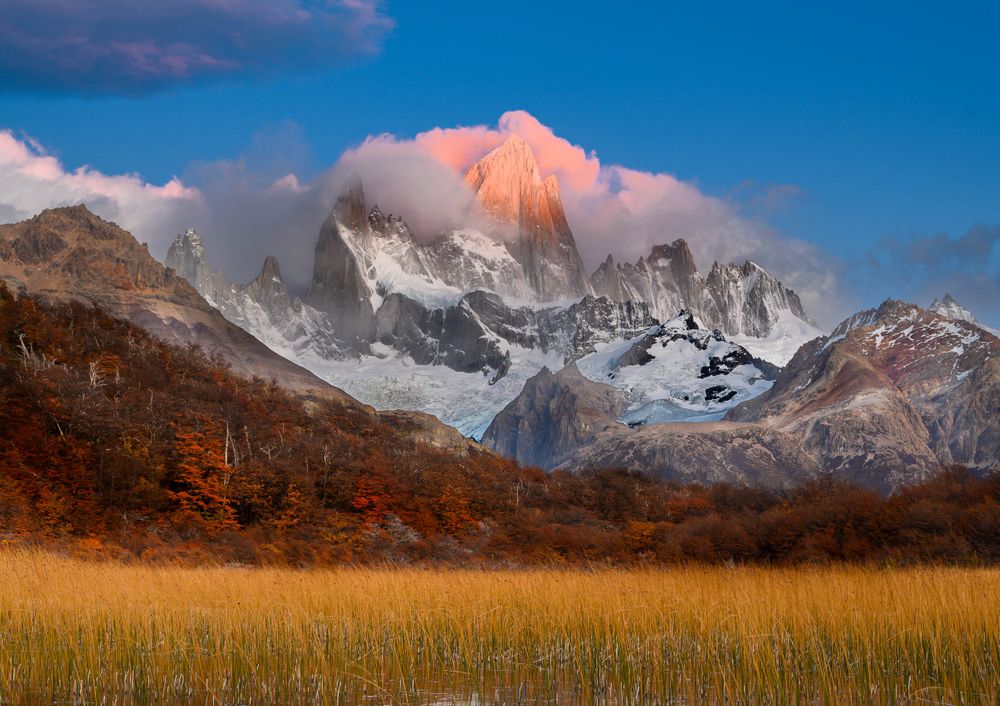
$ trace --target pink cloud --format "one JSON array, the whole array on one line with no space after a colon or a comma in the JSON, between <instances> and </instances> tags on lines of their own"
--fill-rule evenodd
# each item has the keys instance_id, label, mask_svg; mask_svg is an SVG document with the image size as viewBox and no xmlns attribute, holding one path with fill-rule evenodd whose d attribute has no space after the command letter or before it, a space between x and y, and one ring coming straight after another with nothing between
<instances>
[{"instance_id":1,"label":"pink cloud","mask_svg":"<svg viewBox=\"0 0 1000 706\"><path fill-rule=\"evenodd\" d=\"M653 246L680 238L687 240L701 269L707 270L715 259L723 263L751 258L797 289L813 312L836 286L822 255L810 243L783 236L743 212L741 203L703 193L697 186L664 172L645 172L614 164L603 164L595 153L556 134L554 130L523 109L504 113L495 126L482 125L432 129L405 140L388 134L372 138L346 155L355 165L380 164L368 170L392 182L392 188L381 187L383 192L402 200L385 200L389 203L401 203L400 214L409 219L412 209L418 222L443 224L442 218L430 218L421 205L432 204L432 214L447 213L452 222L467 208L468 197L458 180L468 166L502 143L509 136L516 133L532 147L542 176L555 175L559 182L567 215L586 266L593 268L610 253L619 261L633 261L649 252ZM386 169L386 164L409 162L409 170ZM445 166L454 178L434 169L431 163ZM403 198L405 193L418 194L419 198ZM783 187L782 192L791 192L795 187Z\"/></svg>"},{"instance_id":2,"label":"pink cloud","mask_svg":"<svg viewBox=\"0 0 1000 706\"><path fill-rule=\"evenodd\" d=\"M509 135L517 135L525 140L531 147L543 176L556 175L562 187L583 191L592 187L597 180L601 164L594 153L588 154L583 148L555 135L553 131L528 112L521 110L505 112L500 118L496 127L480 126L450 128L437 128L418 134L413 141L440 161L458 170L464 171L468 166L502 143Z\"/></svg>"},{"instance_id":3,"label":"pink cloud","mask_svg":"<svg viewBox=\"0 0 1000 706\"><path fill-rule=\"evenodd\" d=\"M543 176L555 174L563 188L567 188L582 192L592 188L597 181L600 170L600 163L594 152L588 154L583 148L555 135L552 129L544 125L536 118L525 111L518 110L504 113L498 122L500 132L506 134L515 134L523 138L531 146Z\"/></svg>"},{"instance_id":4,"label":"pink cloud","mask_svg":"<svg viewBox=\"0 0 1000 706\"><path fill-rule=\"evenodd\" d=\"M458 171L464 171L471 164L502 143L506 137L497 130L484 126L475 127L437 128L418 134L413 141L436 159Z\"/></svg>"}]
</instances>

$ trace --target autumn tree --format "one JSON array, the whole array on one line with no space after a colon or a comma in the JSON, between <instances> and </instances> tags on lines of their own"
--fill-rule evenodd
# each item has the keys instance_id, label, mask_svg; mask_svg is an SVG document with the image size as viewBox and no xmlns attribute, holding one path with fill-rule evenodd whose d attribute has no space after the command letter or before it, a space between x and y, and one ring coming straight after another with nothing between
<instances>
[{"instance_id":1,"label":"autumn tree","mask_svg":"<svg viewBox=\"0 0 1000 706\"><path fill-rule=\"evenodd\" d=\"M174 438L175 466L174 464L171 496L179 511L196 515L206 522L206 528L210 530L237 529L236 514L230 500L228 488L232 470L225 462L222 438L216 429L204 420L198 420L185 429L177 429Z\"/></svg>"}]
</instances>

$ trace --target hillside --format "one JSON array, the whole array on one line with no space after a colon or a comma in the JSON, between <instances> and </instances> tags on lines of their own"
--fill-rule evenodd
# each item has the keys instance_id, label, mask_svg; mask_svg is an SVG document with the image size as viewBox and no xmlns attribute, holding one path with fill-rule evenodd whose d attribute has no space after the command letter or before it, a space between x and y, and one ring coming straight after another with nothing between
<instances>
[{"instance_id":1,"label":"hillside","mask_svg":"<svg viewBox=\"0 0 1000 706\"><path fill-rule=\"evenodd\" d=\"M85 205L44 210L32 219L12 224L0 225L0 281L5 281L15 290L21 288L57 301L75 300L95 304L112 314L132 321L167 341L183 344L197 343L210 352L219 354L236 370L244 374L278 378L286 388L352 404L354 400L306 370L274 353L250 334L228 321L184 279L155 260L146 247L125 230L94 215Z\"/></svg>"},{"instance_id":2,"label":"hillside","mask_svg":"<svg viewBox=\"0 0 1000 706\"><path fill-rule=\"evenodd\" d=\"M471 443L459 451L414 441L411 415L383 416L328 400L304 400L267 381L240 377L196 347L168 345L138 327L77 301L55 304L13 294L0 283L0 524L5 542L38 542L83 552L152 559L173 557L304 564L388 560L503 565L538 562L724 560L898 559L1000 560L1000 478L979 480L957 470L889 497L841 484L810 483L787 493L724 486L680 486L618 471L548 474L520 467Z\"/></svg>"}]
</instances>

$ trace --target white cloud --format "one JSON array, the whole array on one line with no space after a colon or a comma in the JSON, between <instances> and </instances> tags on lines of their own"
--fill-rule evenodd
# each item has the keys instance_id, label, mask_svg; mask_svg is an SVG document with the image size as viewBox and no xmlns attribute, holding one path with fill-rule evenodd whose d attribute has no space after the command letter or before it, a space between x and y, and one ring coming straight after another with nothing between
<instances>
[{"instance_id":1,"label":"white cloud","mask_svg":"<svg viewBox=\"0 0 1000 706\"><path fill-rule=\"evenodd\" d=\"M165 251L166 243L182 222L205 213L205 205L198 190L184 185L179 179L173 179L162 185L148 184L135 174L109 176L85 166L69 171L30 137L19 140L10 130L0 130L0 216L6 222L26 219L47 208L85 203L97 214L131 231L138 239L149 242L152 247Z\"/></svg>"}]
</instances>

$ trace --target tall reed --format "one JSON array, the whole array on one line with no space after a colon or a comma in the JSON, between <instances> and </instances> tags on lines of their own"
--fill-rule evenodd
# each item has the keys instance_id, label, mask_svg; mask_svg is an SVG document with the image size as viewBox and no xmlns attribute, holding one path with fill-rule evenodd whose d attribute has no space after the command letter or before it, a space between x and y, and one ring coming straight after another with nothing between
<instances>
[{"instance_id":1,"label":"tall reed","mask_svg":"<svg viewBox=\"0 0 1000 706\"><path fill-rule=\"evenodd\" d=\"M351 568L324 570L160 567L88 562L28 551L0 552L0 703L174 704L179 703L252 704L511 703L708 704L995 704L1000 703L1000 571L941 568L690 568L643 570L567 570L483 571Z\"/></svg>"}]
</instances>

